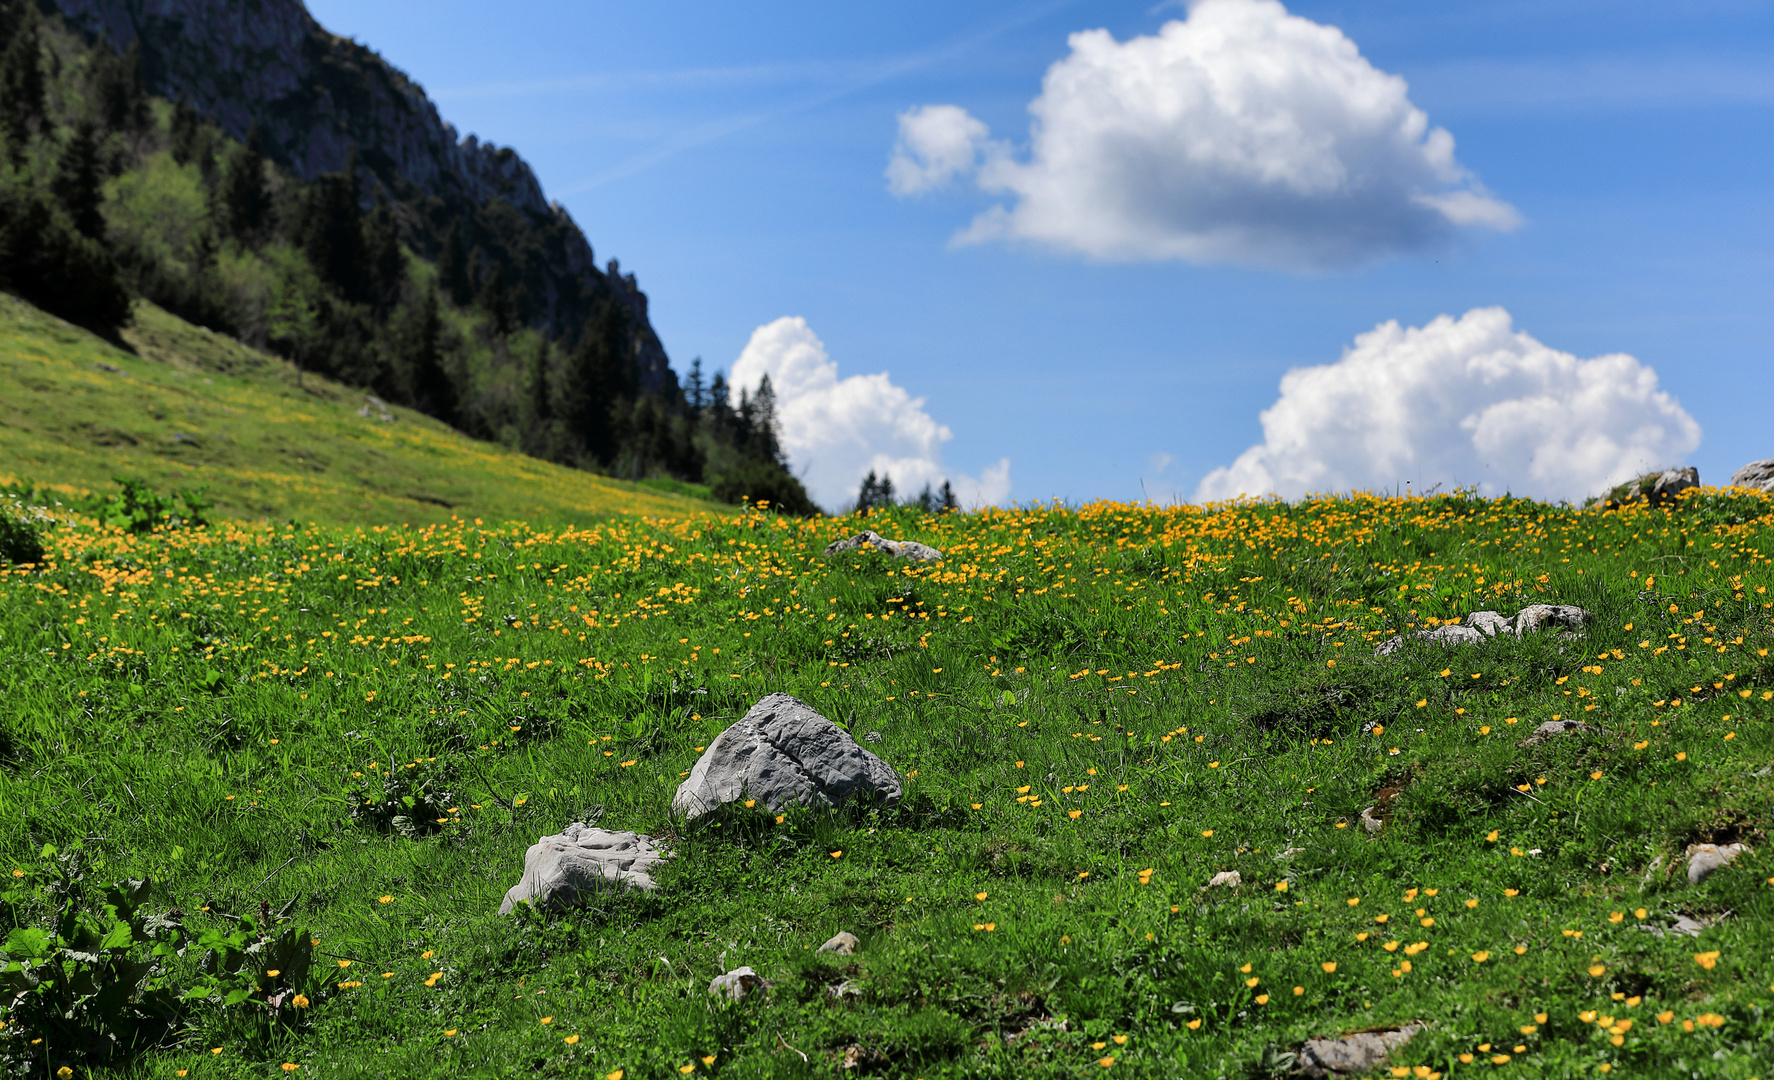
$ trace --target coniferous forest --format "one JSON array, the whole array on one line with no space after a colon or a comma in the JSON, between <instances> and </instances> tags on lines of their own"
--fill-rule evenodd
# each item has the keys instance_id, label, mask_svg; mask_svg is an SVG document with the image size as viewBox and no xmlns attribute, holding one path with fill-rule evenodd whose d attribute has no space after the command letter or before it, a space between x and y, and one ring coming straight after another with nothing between
<instances>
[{"instance_id":1,"label":"coniferous forest","mask_svg":"<svg viewBox=\"0 0 1774 1080\"><path fill-rule=\"evenodd\" d=\"M645 300L631 274L575 267L567 252L578 233L562 210L541 220L502 198L430 190L404 180L369 148L349 151L341 168L303 178L254 125L237 138L187 104L154 93L140 41L121 49L27 0L0 0L0 287L60 317L113 338L138 298L322 375L432 415L468 434L559 463L628 479L668 479L707 487L718 501L763 500L795 514L818 512L789 470L776 434L774 397L767 383L733 400L722 374L706 377L698 360L680 381L645 322ZM397 77L368 49L345 41L339 62Z\"/></svg>"}]
</instances>

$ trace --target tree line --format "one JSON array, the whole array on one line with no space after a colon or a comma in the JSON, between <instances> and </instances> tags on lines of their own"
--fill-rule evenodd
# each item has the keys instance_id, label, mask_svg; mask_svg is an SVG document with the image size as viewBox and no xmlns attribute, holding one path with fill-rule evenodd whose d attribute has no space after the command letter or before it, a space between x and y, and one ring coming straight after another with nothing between
<instances>
[{"instance_id":1,"label":"tree line","mask_svg":"<svg viewBox=\"0 0 1774 1080\"><path fill-rule=\"evenodd\" d=\"M722 373L706 379L698 360L684 379L643 369L636 311L602 274L538 275L558 237L496 196L474 206L394 191L359 167L355 151L341 170L304 180L276 164L257 129L238 140L181 103L154 96L142 84L136 51L84 38L29 0L0 0L0 288L115 341L137 298L316 372L425 412L467 433L566 465L631 479L665 478L708 487L716 500L762 499L795 514L818 512L787 466L776 430L774 397L768 383L733 400Z\"/></svg>"}]
</instances>

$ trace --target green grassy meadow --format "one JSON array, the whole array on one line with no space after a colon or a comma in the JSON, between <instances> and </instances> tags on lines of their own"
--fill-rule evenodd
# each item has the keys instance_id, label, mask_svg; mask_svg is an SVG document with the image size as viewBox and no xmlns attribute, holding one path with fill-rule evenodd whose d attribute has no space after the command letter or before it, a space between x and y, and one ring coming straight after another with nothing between
<instances>
[{"instance_id":1,"label":"green grassy meadow","mask_svg":"<svg viewBox=\"0 0 1774 1080\"><path fill-rule=\"evenodd\" d=\"M142 477L157 489L205 488L219 515L241 520L314 521L337 525L365 522L432 524L457 518L499 521L528 519L585 524L616 513L685 515L718 508L693 486L663 482L666 489L618 481L552 464L467 437L420 413L393 405L359 416L367 402L364 392L333 383L139 301L119 346L0 293L0 384L7 388L0 412L0 484L30 482L69 494L111 490L118 475Z\"/></svg>"},{"instance_id":2,"label":"green grassy meadow","mask_svg":"<svg viewBox=\"0 0 1774 1080\"><path fill-rule=\"evenodd\" d=\"M1759 1077L1774 1071L1774 871L1766 844L1774 810L1774 498L1700 488L1669 509L1592 510L1467 496L1366 497L1166 509L1110 504L868 518L867 526L945 549L938 565L820 552L864 522L745 513L548 526L227 524L141 536L59 527L46 564L1 570L0 870L11 942L76 901L98 910L105 882L151 879L147 912L177 907L181 938L136 975L198 993L157 1048L131 1053L35 1031L0 1004L0 1057L17 1075L411 1077L530 1076L1259 1077L1284 1074L1305 1037L1425 1023L1382 1076ZM686 829L667 816L672 792L705 746L760 696L794 693L853 732L907 778L901 805L853 814L735 812ZM669 839L656 893L610 896L566 916L494 914L536 838L584 820ZM1451 649L1415 642L1385 661L1372 648L1394 633L1555 600L1593 613L1583 638L1544 633ZM1746 842L1751 850L1696 887L1682 873L1689 843ZM746 964L774 985L736 1005L710 1000L709 979ZM1525 735L1551 718L1582 718L1594 730L1524 747ZM1718 921L1697 938L1655 933L1681 916ZM841 929L863 939L852 957L813 951ZM239 933L232 975L200 968ZM1358 818L1370 806L1386 825L1370 836ZM1228 869L1240 887L1203 889Z\"/></svg>"}]
</instances>

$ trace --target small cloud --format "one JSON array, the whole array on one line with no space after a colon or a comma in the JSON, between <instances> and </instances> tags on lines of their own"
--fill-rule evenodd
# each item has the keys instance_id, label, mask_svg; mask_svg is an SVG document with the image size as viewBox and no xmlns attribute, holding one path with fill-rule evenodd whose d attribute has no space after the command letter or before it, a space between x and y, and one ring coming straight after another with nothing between
<instances>
[{"instance_id":1,"label":"small cloud","mask_svg":"<svg viewBox=\"0 0 1774 1080\"><path fill-rule=\"evenodd\" d=\"M923 194L949 185L955 178L973 173L988 134L987 126L959 107L950 104L919 107L898 116L899 136L886 172L890 192L901 196Z\"/></svg>"},{"instance_id":2,"label":"small cloud","mask_svg":"<svg viewBox=\"0 0 1774 1080\"><path fill-rule=\"evenodd\" d=\"M1659 389L1655 370L1624 353L1579 360L1514 329L1506 309L1477 308L1456 319L1443 314L1422 328L1404 328L1392 320L1365 334L1334 364L1295 369L1283 376L1278 401L1260 415L1265 439L1204 478L1196 492L1197 502L1276 493L1291 499L1310 493L1477 484L1482 494L1578 500L1652 468L1673 466L1699 446L1701 428L1670 394Z\"/></svg>"},{"instance_id":3,"label":"small cloud","mask_svg":"<svg viewBox=\"0 0 1774 1080\"><path fill-rule=\"evenodd\" d=\"M1118 41L1105 29L1071 34L1070 54L1048 68L1040 95L1028 106L1033 118L1028 159L1020 161L977 120L954 105L930 106L903 114L888 183L896 195L919 194L969 175L981 190L1010 199L983 212L955 237L957 243L1025 242L1105 260L1176 260L1312 271L1441 247L1465 229L1513 230L1521 221L1516 209L1490 195L1454 157L1454 138L1410 102L1406 80L1375 68L1339 29L1290 14L1277 0L1200 0L1154 34Z\"/></svg>"},{"instance_id":4,"label":"small cloud","mask_svg":"<svg viewBox=\"0 0 1774 1080\"><path fill-rule=\"evenodd\" d=\"M853 501L867 471L891 477L900 497L916 495L926 483L935 489L947 479L964 508L1001 504L1010 497L1010 459L1002 458L975 478L951 472L942 463L941 445L953 438L949 428L935 421L924 409L925 399L912 397L885 373L839 377L837 363L831 360L824 345L802 317L784 317L757 328L731 370L732 397L736 403L741 389L754 391L767 374L776 397L781 440L791 466L817 503L833 511Z\"/></svg>"},{"instance_id":5,"label":"small cloud","mask_svg":"<svg viewBox=\"0 0 1774 1080\"><path fill-rule=\"evenodd\" d=\"M1148 468L1153 475L1162 474L1174 460L1171 454L1164 452L1159 452L1151 455L1148 459Z\"/></svg>"}]
</instances>

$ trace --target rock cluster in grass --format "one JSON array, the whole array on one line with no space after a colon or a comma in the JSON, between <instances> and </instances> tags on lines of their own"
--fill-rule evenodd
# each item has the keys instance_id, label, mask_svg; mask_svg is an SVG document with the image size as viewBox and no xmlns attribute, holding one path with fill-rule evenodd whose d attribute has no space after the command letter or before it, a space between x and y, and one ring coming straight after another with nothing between
<instances>
[{"instance_id":1,"label":"rock cluster in grass","mask_svg":"<svg viewBox=\"0 0 1774 1080\"><path fill-rule=\"evenodd\" d=\"M1409 1024L1394 1030L1361 1032L1337 1038L1324 1037L1307 1040L1298 1053L1298 1069L1302 1076L1318 1080L1371 1075L1381 1067L1391 1053L1424 1028L1422 1024Z\"/></svg>"},{"instance_id":2,"label":"rock cluster in grass","mask_svg":"<svg viewBox=\"0 0 1774 1080\"><path fill-rule=\"evenodd\" d=\"M931 562L940 561L945 557L942 551L916 541L897 541L885 538L869 530L865 530L850 537L834 541L825 548L825 555L830 556L852 551L876 551L896 558Z\"/></svg>"},{"instance_id":3,"label":"rock cluster in grass","mask_svg":"<svg viewBox=\"0 0 1774 1080\"><path fill-rule=\"evenodd\" d=\"M1588 619L1588 612L1580 607L1556 604L1536 604L1523 608L1514 617L1506 618L1493 611L1481 611L1470 613L1461 624L1450 624L1431 630L1418 631L1412 636L1416 639L1446 646L1478 644L1503 632L1518 636L1550 628L1559 628L1562 633L1573 635L1582 633ZM1383 658L1395 654L1404 647L1406 636L1399 635L1382 642L1375 650L1375 656Z\"/></svg>"},{"instance_id":4,"label":"rock cluster in grass","mask_svg":"<svg viewBox=\"0 0 1774 1080\"><path fill-rule=\"evenodd\" d=\"M842 728L793 696L777 692L762 699L710 744L677 790L672 803L673 814L690 820L726 804L756 799L777 813L792 805L829 809L859 803L896 804L903 795L903 785L895 769L861 746Z\"/></svg>"},{"instance_id":5,"label":"rock cluster in grass","mask_svg":"<svg viewBox=\"0 0 1774 1080\"><path fill-rule=\"evenodd\" d=\"M1698 469L1690 467L1647 473L1614 488L1606 496L1606 506L1615 508L1643 500L1653 506L1661 506L1675 501L1682 492L1699 485Z\"/></svg>"},{"instance_id":6,"label":"rock cluster in grass","mask_svg":"<svg viewBox=\"0 0 1774 1080\"><path fill-rule=\"evenodd\" d=\"M543 837L526 851L524 872L519 882L506 892L499 914L508 914L522 901L544 909L571 906L601 892L628 890L650 891L656 886L648 870L666 856L661 846L649 836L628 832L604 830L576 822L568 825L560 834Z\"/></svg>"},{"instance_id":7,"label":"rock cluster in grass","mask_svg":"<svg viewBox=\"0 0 1774 1080\"><path fill-rule=\"evenodd\" d=\"M1752 488L1763 492L1774 493L1774 458L1768 458L1747 464L1732 474L1731 481L1732 486Z\"/></svg>"}]
</instances>

